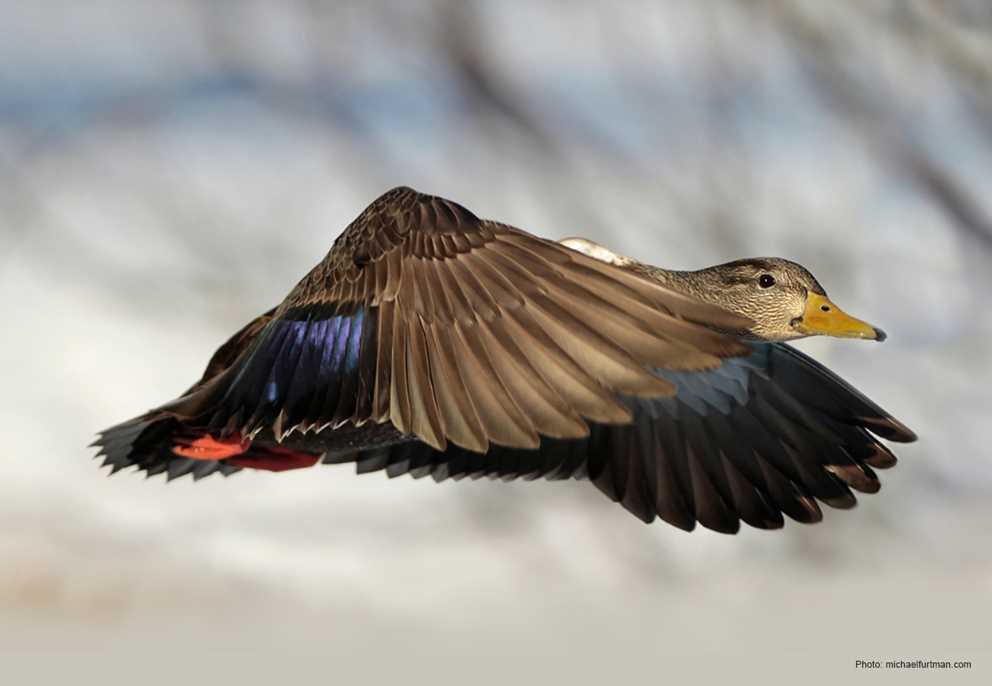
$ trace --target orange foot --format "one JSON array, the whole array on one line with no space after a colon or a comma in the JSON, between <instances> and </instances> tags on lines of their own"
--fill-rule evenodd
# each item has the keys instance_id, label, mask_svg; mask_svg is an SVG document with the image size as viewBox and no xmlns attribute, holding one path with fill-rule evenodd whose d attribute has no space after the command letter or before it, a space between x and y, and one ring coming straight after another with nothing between
<instances>
[{"instance_id":1,"label":"orange foot","mask_svg":"<svg viewBox=\"0 0 992 686\"><path fill-rule=\"evenodd\" d=\"M172 449L173 454L195 460L219 460L242 454L250 447L251 443L250 439L242 439L240 434L234 434L228 438L218 439L208 435L192 439L177 437L176 442Z\"/></svg>"}]
</instances>

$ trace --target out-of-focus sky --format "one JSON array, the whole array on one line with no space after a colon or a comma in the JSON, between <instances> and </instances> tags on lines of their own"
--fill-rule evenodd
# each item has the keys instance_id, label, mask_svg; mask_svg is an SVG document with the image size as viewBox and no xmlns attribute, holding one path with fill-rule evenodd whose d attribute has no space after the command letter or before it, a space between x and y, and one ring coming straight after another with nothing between
<instances>
[{"instance_id":1,"label":"out-of-focus sky","mask_svg":"<svg viewBox=\"0 0 992 686\"><path fill-rule=\"evenodd\" d=\"M739 678L748 674L807 682L901 678L855 670L855 659L973 659L972 671L928 676L962 681L989 675L992 647L986 619L992 606L992 457L988 448L992 267L992 10L985 2L341 2L102 2L0 2L0 289L2 300L0 427L0 658L18 674L109 681L197 675L212 660L221 677L264 680L297 671L349 683L364 677L430 684L464 678L593 681ZM897 449L901 462L852 512L827 511L823 524L728 536L640 523L584 483L444 483L354 475L350 465L170 483L123 473L108 480L86 447L96 431L173 397L198 376L214 348L249 319L280 301L369 200L398 183L454 199L480 214L550 237L585 236L664 267L694 268L744 256L778 255L805 263L842 307L887 329L885 345L819 340L800 344L918 431L921 442Z\"/></svg>"}]
</instances>

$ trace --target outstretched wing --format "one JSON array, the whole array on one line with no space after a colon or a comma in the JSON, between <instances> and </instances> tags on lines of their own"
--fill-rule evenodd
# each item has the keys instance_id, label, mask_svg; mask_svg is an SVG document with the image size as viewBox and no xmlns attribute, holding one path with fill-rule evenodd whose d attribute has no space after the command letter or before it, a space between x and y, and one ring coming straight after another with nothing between
<instances>
[{"instance_id":1,"label":"outstretched wing","mask_svg":"<svg viewBox=\"0 0 992 686\"><path fill-rule=\"evenodd\" d=\"M721 359L748 351L738 340L713 331L745 329L749 321L669 290L649 280L513 228L480 219L453 202L399 187L379 198L346 229L323 262L305 277L233 362L191 394L163 409L180 417L202 416L212 427L248 435L268 427L280 438L292 431L318 431L329 426L390 421L402 433L414 435L438 450L453 444L482 454L493 444L515 448L536 448L542 436L564 439L587 436L589 422L612 424L630 421L632 411L616 396L655 397L673 394L674 384L647 369L698 370L718 368Z\"/></svg>"},{"instance_id":2,"label":"outstretched wing","mask_svg":"<svg viewBox=\"0 0 992 686\"><path fill-rule=\"evenodd\" d=\"M455 447L441 453L417 442L348 456L357 462L360 473L384 468L391 477L406 473L438 479L487 476L505 478L589 478L606 495L646 522L658 517L689 531L698 522L707 528L730 533L738 530L740 520L758 528L779 528L784 514L807 524L823 518L816 500L838 508L852 507L856 502L851 490L874 493L881 487L873 469L894 466L896 459L872 434L897 442L914 441L913 432L815 360L784 344L749 344L751 355L726 361L719 369L694 373L659 371L659 375L677 388L675 397L626 399L636 419L629 425L593 425L589 438L578 440L544 440L539 450L496 448L481 457Z\"/></svg>"}]
</instances>

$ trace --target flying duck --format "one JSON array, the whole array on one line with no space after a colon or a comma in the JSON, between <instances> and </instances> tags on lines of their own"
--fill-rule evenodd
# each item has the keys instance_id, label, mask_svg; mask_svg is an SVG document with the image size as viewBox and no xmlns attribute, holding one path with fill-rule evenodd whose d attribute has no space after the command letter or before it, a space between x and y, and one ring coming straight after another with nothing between
<instances>
[{"instance_id":1,"label":"flying duck","mask_svg":"<svg viewBox=\"0 0 992 686\"><path fill-rule=\"evenodd\" d=\"M384 470L389 477L586 479L645 523L660 518L680 528L737 532L741 521L764 530L782 527L785 515L804 524L821 520L820 502L839 509L855 506L854 492L875 493L880 486L873 468L890 468L897 460L878 438L910 443L915 433L840 378L784 341L815 335L884 340L884 332L838 309L809 270L781 258L744 259L696 271L671 271L643 264L583 238L554 242L501 223L481 219L457 203L400 186L379 197L343 231L327 255L278 305L243 327L214 353L202 377L180 397L101 433L95 443L112 473L129 466L166 477L228 475L243 469L279 471L329 463L356 463L358 473Z\"/></svg>"}]
</instances>

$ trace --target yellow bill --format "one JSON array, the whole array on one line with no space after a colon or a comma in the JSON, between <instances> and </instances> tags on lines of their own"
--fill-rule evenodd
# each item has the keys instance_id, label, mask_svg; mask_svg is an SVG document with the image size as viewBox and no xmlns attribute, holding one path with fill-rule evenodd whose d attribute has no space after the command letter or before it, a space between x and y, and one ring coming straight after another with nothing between
<instances>
[{"instance_id":1,"label":"yellow bill","mask_svg":"<svg viewBox=\"0 0 992 686\"><path fill-rule=\"evenodd\" d=\"M796 324L796 329L806 335L821 335L837 337L870 339L881 342L887 337L885 332L863 321L850 316L830 301L826 296L810 292L808 296L804 314Z\"/></svg>"}]
</instances>

